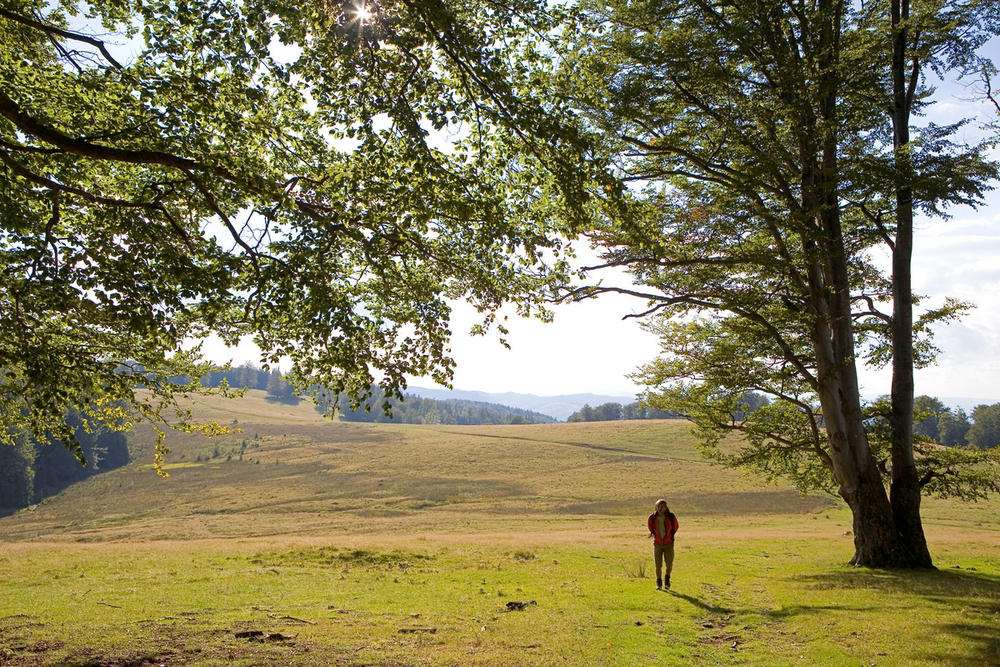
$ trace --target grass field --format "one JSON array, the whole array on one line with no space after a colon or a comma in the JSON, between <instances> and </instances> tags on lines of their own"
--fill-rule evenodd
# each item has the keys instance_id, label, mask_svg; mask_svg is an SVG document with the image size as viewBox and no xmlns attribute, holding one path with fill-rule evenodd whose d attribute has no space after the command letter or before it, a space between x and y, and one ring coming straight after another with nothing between
<instances>
[{"instance_id":1,"label":"grass field","mask_svg":"<svg viewBox=\"0 0 1000 667\"><path fill-rule=\"evenodd\" d=\"M679 421L464 427L348 424L321 419L309 404L270 403L257 391L241 401L200 401L195 412L243 430L214 440L171 433L166 480L154 475L148 436L136 434L148 455L125 468L91 478L36 506L0 520L0 665L345 665L976 665L1000 665L1000 504L926 500L924 515L937 571L875 572L846 567L852 552L849 512L830 498L807 496L699 461L686 424ZM680 519L673 590L656 592L644 518L662 495Z\"/></svg>"}]
</instances>

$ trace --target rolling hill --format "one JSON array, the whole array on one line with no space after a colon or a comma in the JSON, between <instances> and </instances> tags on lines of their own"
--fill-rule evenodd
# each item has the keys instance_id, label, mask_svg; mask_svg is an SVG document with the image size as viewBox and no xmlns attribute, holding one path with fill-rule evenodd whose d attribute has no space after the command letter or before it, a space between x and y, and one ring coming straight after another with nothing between
<instances>
[{"instance_id":1,"label":"rolling hill","mask_svg":"<svg viewBox=\"0 0 1000 667\"><path fill-rule=\"evenodd\" d=\"M191 406L196 417L228 425L240 432L213 438L175 432L168 433L167 479L157 477L151 468L152 434L141 429L134 437L135 462L81 483L34 507L0 520L0 529L7 539L173 539L378 531L404 517L410 531L481 530L488 513L492 529L538 530L573 526L585 517L624 518L640 527L653 500L664 495L680 515L729 517L738 506L741 514L806 514L833 508L834 500L819 496L802 497L791 488L761 488L759 481L709 465L697 457L687 422L673 420L630 422L491 426L427 426L347 423L323 418L306 401L297 405L268 401L263 391L250 391L244 399L200 398Z\"/></svg>"},{"instance_id":2,"label":"rolling hill","mask_svg":"<svg viewBox=\"0 0 1000 667\"><path fill-rule=\"evenodd\" d=\"M690 665L881 665L885 667L1000 666L996 604L1000 590L1000 513L995 500L973 505L927 498L924 505L925 526L940 570L909 572L860 571L846 565L851 553L850 514L832 497L811 496L709 465L697 457L688 423L674 420L485 426L426 426L340 422L321 418L311 405L270 402L259 390L240 400L200 399L190 406L195 414L242 430L213 440L181 433L168 433L167 479L152 471L152 434L140 429L133 439L135 462L88 479L37 505L0 519L0 664L21 667L164 665L202 667L237 664L270 667L468 665L476 667ZM654 499L665 496L681 521L673 589L654 591L645 519Z\"/></svg>"}]
</instances>

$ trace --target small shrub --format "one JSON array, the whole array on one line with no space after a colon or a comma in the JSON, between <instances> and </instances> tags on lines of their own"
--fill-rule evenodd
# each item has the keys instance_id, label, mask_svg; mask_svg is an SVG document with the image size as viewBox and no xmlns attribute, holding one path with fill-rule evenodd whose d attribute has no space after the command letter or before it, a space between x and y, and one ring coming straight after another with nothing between
<instances>
[{"instance_id":1,"label":"small shrub","mask_svg":"<svg viewBox=\"0 0 1000 667\"><path fill-rule=\"evenodd\" d=\"M629 563L623 565L626 574L629 578L640 579L644 579L646 576L646 560L634 560Z\"/></svg>"}]
</instances>

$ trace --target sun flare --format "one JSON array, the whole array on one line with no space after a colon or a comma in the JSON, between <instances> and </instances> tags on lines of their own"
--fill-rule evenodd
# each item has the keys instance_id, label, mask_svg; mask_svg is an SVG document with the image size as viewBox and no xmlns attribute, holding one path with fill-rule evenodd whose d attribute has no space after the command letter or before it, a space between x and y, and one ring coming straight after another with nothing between
<instances>
[{"instance_id":1,"label":"sun flare","mask_svg":"<svg viewBox=\"0 0 1000 667\"><path fill-rule=\"evenodd\" d=\"M355 19L362 24L370 23L373 18L373 11L367 3L362 2L357 5L354 12L355 14Z\"/></svg>"}]
</instances>

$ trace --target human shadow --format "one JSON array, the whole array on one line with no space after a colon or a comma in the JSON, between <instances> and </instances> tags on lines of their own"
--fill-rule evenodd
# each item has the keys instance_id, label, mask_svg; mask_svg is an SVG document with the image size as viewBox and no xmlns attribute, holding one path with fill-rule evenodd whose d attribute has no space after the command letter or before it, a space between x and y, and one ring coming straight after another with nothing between
<instances>
[{"instance_id":1,"label":"human shadow","mask_svg":"<svg viewBox=\"0 0 1000 667\"><path fill-rule=\"evenodd\" d=\"M766 611L754 608L753 613L759 613L770 618L777 620L804 614L817 614L832 611L842 612L846 609L857 612L873 611L876 607L846 607L842 605L794 605L783 609ZM734 608L710 604L690 595L683 594L672 589L667 589L663 591L696 607L715 614L723 614L747 613L751 610L738 610Z\"/></svg>"},{"instance_id":2,"label":"human shadow","mask_svg":"<svg viewBox=\"0 0 1000 667\"><path fill-rule=\"evenodd\" d=\"M705 602L693 596L684 594L672 589L665 589L664 592L669 594L674 597L685 601L694 606L715 614L732 614L736 611L731 608L713 605Z\"/></svg>"}]
</instances>

